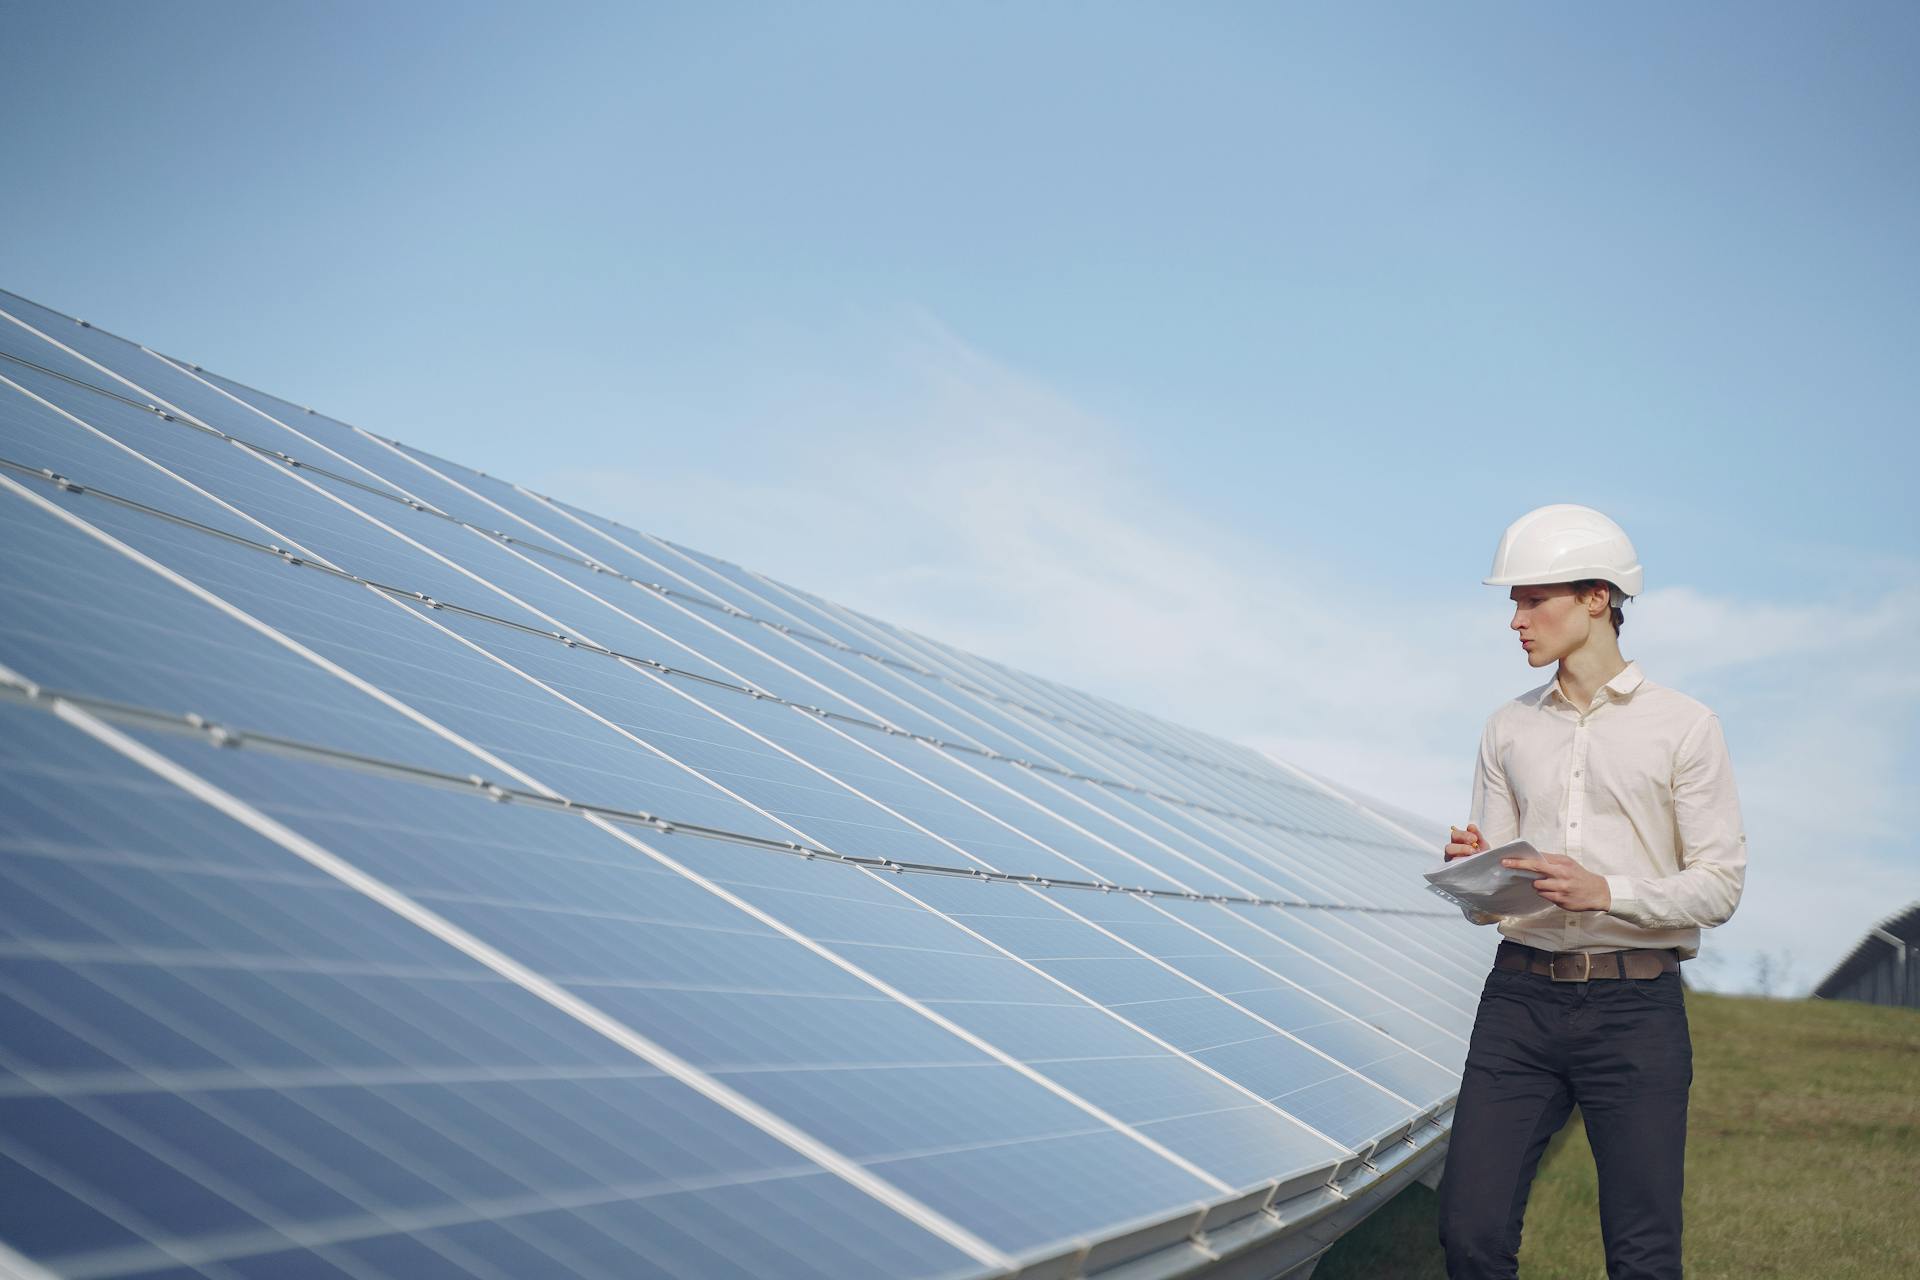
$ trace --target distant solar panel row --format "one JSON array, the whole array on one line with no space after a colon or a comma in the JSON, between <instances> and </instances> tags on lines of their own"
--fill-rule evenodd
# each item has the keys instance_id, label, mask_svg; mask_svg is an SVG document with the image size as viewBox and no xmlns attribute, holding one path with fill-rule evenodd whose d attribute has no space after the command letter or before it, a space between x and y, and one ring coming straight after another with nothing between
<instances>
[{"instance_id":1,"label":"distant solar panel row","mask_svg":"<svg viewBox=\"0 0 1920 1280\"><path fill-rule=\"evenodd\" d=\"M1477 938L1416 890L1423 845L1381 815L1244 749L952 649L759 576L172 361L8 294L0 301L0 1219L0 1269L71 1277L882 1277L1076 1274L1260 1213L1314 1213L1442 1135L1483 962Z\"/></svg>"}]
</instances>

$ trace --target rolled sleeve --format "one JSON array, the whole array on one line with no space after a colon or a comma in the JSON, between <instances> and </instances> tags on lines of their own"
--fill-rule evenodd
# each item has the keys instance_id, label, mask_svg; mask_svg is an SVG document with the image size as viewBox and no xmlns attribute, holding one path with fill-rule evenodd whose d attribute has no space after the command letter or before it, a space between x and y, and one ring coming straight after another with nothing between
<instances>
[{"instance_id":1,"label":"rolled sleeve","mask_svg":"<svg viewBox=\"0 0 1920 1280\"><path fill-rule=\"evenodd\" d=\"M1646 928L1709 928L1723 923L1732 915L1742 893L1746 860L1746 840L1731 763L1718 716L1709 713L1685 736L1677 752L1671 786L1676 836L1681 870L1673 875L1645 878L1608 875L1606 879L1612 899L1609 914Z\"/></svg>"}]
</instances>

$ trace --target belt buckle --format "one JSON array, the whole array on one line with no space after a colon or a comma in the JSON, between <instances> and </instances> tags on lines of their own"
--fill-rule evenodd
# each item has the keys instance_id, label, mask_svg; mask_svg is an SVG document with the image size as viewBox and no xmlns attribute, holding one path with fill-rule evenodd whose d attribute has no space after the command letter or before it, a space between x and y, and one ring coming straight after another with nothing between
<instances>
[{"instance_id":1,"label":"belt buckle","mask_svg":"<svg viewBox=\"0 0 1920 1280\"><path fill-rule=\"evenodd\" d=\"M1577 982L1590 980L1592 966L1592 953L1575 952L1571 953L1552 953L1549 963L1551 981L1556 982L1568 981ZM1575 958L1581 962L1576 973L1571 962ZM1563 971L1563 961L1568 962Z\"/></svg>"}]
</instances>

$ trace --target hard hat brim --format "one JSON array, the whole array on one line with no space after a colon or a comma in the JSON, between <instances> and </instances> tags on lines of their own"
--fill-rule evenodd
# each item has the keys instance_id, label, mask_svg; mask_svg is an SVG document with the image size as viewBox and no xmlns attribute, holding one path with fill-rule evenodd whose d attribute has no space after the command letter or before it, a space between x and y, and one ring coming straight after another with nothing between
<instances>
[{"instance_id":1,"label":"hard hat brim","mask_svg":"<svg viewBox=\"0 0 1920 1280\"><path fill-rule=\"evenodd\" d=\"M1556 584L1593 579L1610 582L1626 596L1638 596L1643 582L1643 568L1637 564L1626 570L1598 565L1557 567L1545 572L1491 576L1482 580L1485 585L1503 586Z\"/></svg>"}]
</instances>

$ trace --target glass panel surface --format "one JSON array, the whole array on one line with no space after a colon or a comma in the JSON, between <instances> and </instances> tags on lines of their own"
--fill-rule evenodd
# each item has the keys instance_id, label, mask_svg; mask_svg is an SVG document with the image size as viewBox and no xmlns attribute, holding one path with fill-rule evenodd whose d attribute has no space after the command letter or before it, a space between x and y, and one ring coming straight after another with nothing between
<instances>
[{"instance_id":1,"label":"glass panel surface","mask_svg":"<svg viewBox=\"0 0 1920 1280\"><path fill-rule=\"evenodd\" d=\"M470 756L16 493L0 493L0 595L9 605L0 615L0 661L45 686L271 732L350 751L385 755L464 774L474 766ZM25 481L30 491L161 558L187 560L196 571L217 562L221 577L231 575L255 587L232 593L245 605L256 605L270 592L292 592L294 578L311 578L321 589L289 598L299 607L314 610L315 622L372 647L386 644L398 612L364 589L312 572L291 571L279 559L83 495L69 495Z\"/></svg>"},{"instance_id":2,"label":"glass panel surface","mask_svg":"<svg viewBox=\"0 0 1920 1280\"><path fill-rule=\"evenodd\" d=\"M651 1258L652 1274L759 1275L746 1261L784 1250L796 1275L964 1275L979 1270L966 1258L760 1131L436 939L43 712L0 703L0 1070L0 1145L9 1193L0 1199L0 1238L59 1273L142 1274L158 1266L176 1244L211 1266L312 1258L362 1276L366 1258L411 1259L405 1274L500 1276L508 1258L550 1276L616 1277L636 1274L614 1258ZM859 1233L796 1228L820 1217L862 1221ZM195 747L209 759L249 755ZM697 1218L712 1234L675 1229Z\"/></svg>"},{"instance_id":3,"label":"glass panel surface","mask_svg":"<svg viewBox=\"0 0 1920 1280\"><path fill-rule=\"evenodd\" d=\"M1062 913L1088 902L1111 907L1126 895L1074 895L1053 903L1045 892L1009 886L1010 892L978 893L978 886L933 881L916 894L1090 999L1103 1004L1340 1143L1360 1142L1410 1115L1413 1106L1261 1017L1233 1006L1174 967Z\"/></svg>"},{"instance_id":4,"label":"glass panel surface","mask_svg":"<svg viewBox=\"0 0 1920 1280\"><path fill-rule=\"evenodd\" d=\"M95 386L109 388L116 394L145 401L149 399L92 366L81 355L54 345L42 332L72 348L80 344L65 340L77 336L83 343L86 332L77 322L44 309L29 301L0 289L0 357L14 357L10 359L0 358L0 373L11 377L24 361Z\"/></svg>"},{"instance_id":5,"label":"glass panel surface","mask_svg":"<svg viewBox=\"0 0 1920 1280\"><path fill-rule=\"evenodd\" d=\"M754 879L797 874L838 887L870 883L854 869L692 837L646 832L638 848L577 817L248 751L215 751L185 740L153 737L151 743L322 844L842 1151L878 1169L899 1164L906 1189L945 1212L953 1192L941 1163L948 1155L972 1168L994 1163L999 1184L1033 1211L1031 1219L962 1221L1003 1248L1028 1248L1210 1194L1205 1183L1123 1136L1118 1147L1086 1140L1112 1129L861 979L701 887L646 851L650 848L700 874L745 868ZM919 946L980 954L986 949L922 911L929 933ZM1096 1172L1081 1162L1095 1158L1124 1173L1125 1191L1077 1199ZM1022 1234L1048 1218L1048 1235ZM969 998L992 999L992 984Z\"/></svg>"},{"instance_id":6,"label":"glass panel surface","mask_svg":"<svg viewBox=\"0 0 1920 1280\"><path fill-rule=\"evenodd\" d=\"M1245 748L963 651L218 377L178 368L115 336L0 293L0 305L81 354L0 320L0 457L506 622L406 601L39 478L14 480L311 650L300 655L14 493L0 493L0 661L45 684L441 771L862 856L1274 900L1253 906L878 871L481 798L477 793L142 729L135 735L846 1154L1005 1251L1049 1249L1242 1187L1315 1169L1454 1092L1490 941L1426 895L1416 874L1432 861L1382 810L1315 786ZM78 1275L381 1276L976 1276L982 1266L667 1074L42 712L0 709L0 1180L0 1239ZM291 467L125 400L164 402L303 466ZM706 679L659 672L559 642L556 630ZM331 662L402 704L398 710L324 669Z\"/></svg>"},{"instance_id":7,"label":"glass panel surface","mask_svg":"<svg viewBox=\"0 0 1920 1280\"><path fill-rule=\"evenodd\" d=\"M79 389L39 372L0 367L0 379L10 380L14 386L0 385L0 457L36 470L47 468L79 484L167 510L179 517L254 540L264 540L261 528L243 515L179 483L133 450L76 423L57 406L68 406L67 414L79 408L120 427L119 434L133 438L178 430L144 410ZM257 466L235 453L233 465Z\"/></svg>"}]
</instances>

